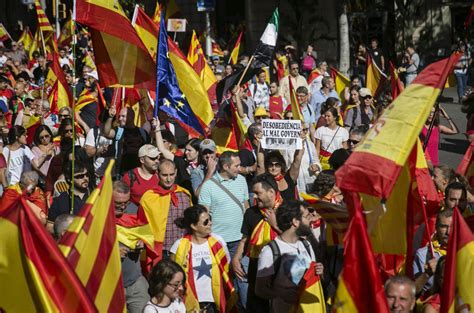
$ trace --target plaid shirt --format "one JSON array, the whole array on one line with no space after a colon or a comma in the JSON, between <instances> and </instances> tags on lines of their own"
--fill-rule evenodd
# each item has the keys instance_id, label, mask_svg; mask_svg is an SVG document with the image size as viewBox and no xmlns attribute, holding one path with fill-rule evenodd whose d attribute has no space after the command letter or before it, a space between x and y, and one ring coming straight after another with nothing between
<instances>
[{"instance_id":1,"label":"plaid shirt","mask_svg":"<svg viewBox=\"0 0 474 313\"><path fill-rule=\"evenodd\" d=\"M178 206L174 206L170 201L170 206L168 214L166 229L163 246L163 250L167 250L169 251L174 242L179 239L184 235L184 230L177 227L174 222L178 217L182 217L185 209L191 206L191 201L187 194L181 192L177 192L176 195L178 199Z\"/></svg>"}]
</instances>

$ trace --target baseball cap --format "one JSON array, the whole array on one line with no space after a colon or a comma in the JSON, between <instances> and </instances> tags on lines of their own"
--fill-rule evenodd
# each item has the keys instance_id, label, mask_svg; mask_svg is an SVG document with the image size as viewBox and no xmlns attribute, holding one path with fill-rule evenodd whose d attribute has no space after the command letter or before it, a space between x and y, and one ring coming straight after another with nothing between
<instances>
[{"instance_id":1,"label":"baseball cap","mask_svg":"<svg viewBox=\"0 0 474 313\"><path fill-rule=\"evenodd\" d=\"M209 151L215 152L216 150L216 145L214 141L210 139L204 139L200 144L200 151L202 152L206 150L211 150Z\"/></svg>"},{"instance_id":2,"label":"baseball cap","mask_svg":"<svg viewBox=\"0 0 474 313\"><path fill-rule=\"evenodd\" d=\"M267 117L268 115L268 114L264 107L260 106L258 107L257 107L254 113L254 117L262 117L260 116Z\"/></svg>"},{"instance_id":3,"label":"baseball cap","mask_svg":"<svg viewBox=\"0 0 474 313\"><path fill-rule=\"evenodd\" d=\"M99 80L97 71L93 71L91 72L85 74L85 75L93 78L97 80Z\"/></svg>"},{"instance_id":4,"label":"baseball cap","mask_svg":"<svg viewBox=\"0 0 474 313\"><path fill-rule=\"evenodd\" d=\"M140 148L138 152L138 156L139 158L147 156L147 157L154 158L158 157L160 153L156 147L150 144L145 144Z\"/></svg>"},{"instance_id":5,"label":"baseball cap","mask_svg":"<svg viewBox=\"0 0 474 313\"><path fill-rule=\"evenodd\" d=\"M359 91L359 95L364 98L365 97L369 96L373 97L372 96L370 89L366 88L361 88Z\"/></svg>"}]
</instances>

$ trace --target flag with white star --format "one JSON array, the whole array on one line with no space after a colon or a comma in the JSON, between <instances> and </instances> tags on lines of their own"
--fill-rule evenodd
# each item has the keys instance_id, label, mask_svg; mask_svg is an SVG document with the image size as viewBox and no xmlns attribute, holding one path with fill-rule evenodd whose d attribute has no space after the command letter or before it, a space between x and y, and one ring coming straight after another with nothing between
<instances>
[{"instance_id":1,"label":"flag with white star","mask_svg":"<svg viewBox=\"0 0 474 313\"><path fill-rule=\"evenodd\" d=\"M158 44L157 65L157 86L156 91L157 105L155 105L154 117L158 114L158 109L166 113L177 120L180 125L190 132L196 132L204 136L204 130L202 126L191 108L185 96L179 86L175 71L169 57L168 42L168 37L164 20L166 19L162 18L160 22L160 28Z\"/></svg>"}]
</instances>

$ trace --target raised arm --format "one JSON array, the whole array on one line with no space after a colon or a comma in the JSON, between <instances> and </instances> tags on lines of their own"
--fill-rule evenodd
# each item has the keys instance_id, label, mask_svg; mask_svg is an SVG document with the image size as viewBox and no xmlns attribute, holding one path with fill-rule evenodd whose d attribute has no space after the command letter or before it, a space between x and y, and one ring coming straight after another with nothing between
<instances>
[{"instance_id":1,"label":"raised arm","mask_svg":"<svg viewBox=\"0 0 474 313\"><path fill-rule=\"evenodd\" d=\"M456 125L453 121L452 119L442 107L441 106L439 107L441 115L442 116L448 121L449 125L449 127L443 125L439 125L439 129L442 134L454 135L459 133L459 130Z\"/></svg>"},{"instance_id":2,"label":"raised arm","mask_svg":"<svg viewBox=\"0 0 474 313\"><path fill-rule=\"evenodd\" d=\"M164 146L162 135L161 136L160 122L158 117L154 117L152 122L155 134L156 144L158 149L165 158L170 160L174 160L174 154Z\"/></svg>"},{"instance_id":3,"label":"raised arm","mask_svg":"<svg viewBox=\"0 0 474 313\"><path fill-rule=\"evenodd\" d=\"M306 136L307 135L302 132L301 131L300 136L302 140L302 149L298 150L295 151L295 153L294 158L289 170L289 175L293 181L296 181L299 175L299 172L303 156L305 149L304 141Z\"/></svg>"},{"instance_id":4,"label":"raised arm","mask_svg":"<svg viewBox=\"0 0 474 313\"><path fill-rule=\"evenodd\" d=\"M115 106L111 106L109 109L109 115L104 125L104 135L105 137L110 139L114 139L115 135L115 131L112 128L112 124L114 116L115 118L116 112L116 108Z\"/></svg>"}]
</instances>

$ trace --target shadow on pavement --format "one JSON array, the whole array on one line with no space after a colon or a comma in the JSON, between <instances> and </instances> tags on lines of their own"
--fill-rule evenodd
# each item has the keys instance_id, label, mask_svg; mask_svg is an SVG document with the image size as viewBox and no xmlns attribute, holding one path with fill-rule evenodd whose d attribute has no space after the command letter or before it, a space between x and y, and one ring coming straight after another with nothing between
<instances>
[{"instance_id":1,"label":"shadow on pavement","mask_svg":"<svg viewBox=\"0 0 474 313\"><path fill-rule=\"evenodd\" d=\"M461 154L464 155L469 144L467 140L463 139L442 138L444 142L440 143L439 148L439 150L441 150L457 154Z\"/></svg>"}]
</instances>

